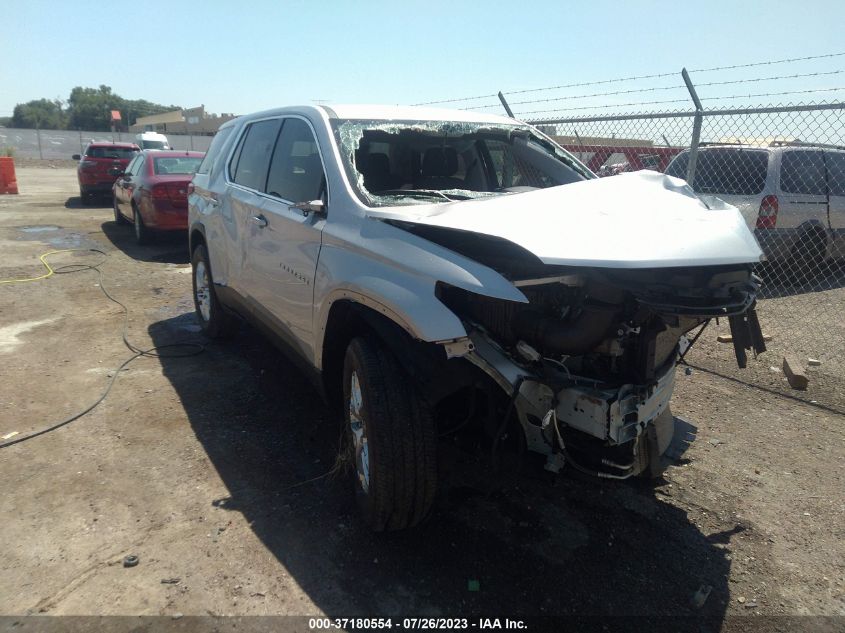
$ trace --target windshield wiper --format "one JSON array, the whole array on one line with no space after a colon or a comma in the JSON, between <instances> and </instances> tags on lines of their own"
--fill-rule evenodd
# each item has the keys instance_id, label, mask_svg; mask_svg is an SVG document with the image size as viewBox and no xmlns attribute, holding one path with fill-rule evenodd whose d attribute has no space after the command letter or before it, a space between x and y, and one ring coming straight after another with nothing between
<instances>
[{"instance_id":1,"label":"windshield wiper","mask_svg":"<svg viewBox=\"0 0 845 633\"><path fill-rule=\"evenodd\" d=\"M425 197L433 197L442 198L448 201L458 200L467 198L463 196L455 197L451 197L439 190L425 189L411 189L407 190L399 189L387 190L375 192L375 195L382 196L405 196L412 197L415 195L421 195Z\"/></svg>"}]
</instances>

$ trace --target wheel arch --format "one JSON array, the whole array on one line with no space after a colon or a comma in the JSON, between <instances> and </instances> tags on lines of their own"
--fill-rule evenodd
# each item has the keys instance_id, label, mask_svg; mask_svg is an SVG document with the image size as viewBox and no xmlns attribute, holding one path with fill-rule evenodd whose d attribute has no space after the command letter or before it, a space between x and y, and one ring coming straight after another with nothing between
<instances>
[{"instance_id":1,"label":"wheel arch","mask_svg":"<svg viewBox=\"0 0 845 633\"><path fill-rule=\"evenodd\" d=\"M325 394L332 405L339 404L345 350L353 338L363 336L375 339L390 351L426 400L433 404L474 380L472 366L460 359L449 359L443 345L417 338L411 326L398 318L388 310L381 311L350 298L344 298L332 302L324 327L324 334L318 357Z\"/></svg>"},{"instance_id":2,"label":"wheel arch","mask_svg":"<svg viewBox=\"0 0 845 633\"><path fill-rule=\"evenodd\" d=\"M192 254L197 246L201 244L206 244L205 228L203 224L196 222L190 227L188 243L189 254Z\"/></svg>"},{"instance_id":3,"label":"wheel arch","mask_svg":"<svg viewBox=\"0 0 845 633\"><path fill-rule=\"evenodd\" d=\"M803 238L809 236L815 237L819 236L827 243L829 238L828 233L828 229L822 221L814 218L814 219L807 220L798 226L798 234L799 238Z\"/></svg>"}]
</instances>

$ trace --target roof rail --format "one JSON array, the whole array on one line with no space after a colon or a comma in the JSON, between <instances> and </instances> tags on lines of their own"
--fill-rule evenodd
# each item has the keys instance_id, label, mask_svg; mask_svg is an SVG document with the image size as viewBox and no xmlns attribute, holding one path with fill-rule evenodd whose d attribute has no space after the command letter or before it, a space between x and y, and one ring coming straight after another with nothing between
<instances>
[{"instance_id":1,"label":"roof rail","mask_svg":"<svg viewBox=\"0 0 845 633\"><path fill-rule=\"evenodd\" d=\"M704 141L699 143L699 147L704 146L733 146L752 147L752 144L736 141Z\"/></svg>"},{"instance_id":2,"label":"roof rail","mask_svg":"<svg viewBox=\"0 0 845 633\"><path fill-rule=\"evenodd\" d=\"M829 149L838 149L845 150L845 146L841 145L819 143L799 141L788 141L776 140L768 144L772 147L807 147Z\"/></svg>"}]
</instances>

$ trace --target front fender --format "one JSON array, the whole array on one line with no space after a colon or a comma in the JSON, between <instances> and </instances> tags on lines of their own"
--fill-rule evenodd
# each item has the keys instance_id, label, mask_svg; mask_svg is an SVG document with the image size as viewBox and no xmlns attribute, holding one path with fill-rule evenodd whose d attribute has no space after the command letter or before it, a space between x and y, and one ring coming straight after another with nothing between
<instances>
[{"instance_id":1,"label":"front fender","mask_svg":"<svg viewBox=\"0 0 845 633\"><path fill-rule=\"evenodd\" d=\"M528 302L521 291L497 272L486 266L411 233L377 220L364 219L362 224L357 219L349 222L329 222L323 232L323 240L315 277L313 322L315 358L320 359L332 305L340 300L354 301L388 317L415 339L428 342L449 341L466 337L467 333L460 319L436 297L436 287L439 281L477 294L518 302Z\"/></svg>"},{"instance_id":2,"label":"front fender","mask_svg":"<svg viewBox=\"0 0 845 633\"><path fill-rule=\"evenodd\" d=\"M398 325L414 339L430 342L447 341L466 337L467 333L460 319L435 297L435 284L417 280L404 279L400 284L399 279L386 279L362 275L346 279L343 284L327 292L315 306L315 346L318 369L322 369L322 351L332 306L339 301L349 301L360 304L387 318Z\"/></svg>"}]
</instances>

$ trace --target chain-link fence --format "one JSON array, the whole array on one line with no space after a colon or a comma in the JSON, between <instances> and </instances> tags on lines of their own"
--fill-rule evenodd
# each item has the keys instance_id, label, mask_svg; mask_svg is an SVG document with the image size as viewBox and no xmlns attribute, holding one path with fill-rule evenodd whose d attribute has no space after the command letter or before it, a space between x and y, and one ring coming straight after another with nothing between
<instances>
[{"instance_id":1,"label":"chain-link fence","mask_svg":"<svg viewBox=\"0 0 845 633\"><path fill-rule=\"evenodd\" d=\"M8 152L17 157L37 159L65 159L70 160L73 154L82 153L89 142L98 141L135 142L135 133L69 130L44 130L5 128L0 127L0 156ZM171 148L181 150L207 151L212 137L210 136L167 134Z\"/></svg>"},{"instance_id":2,"label":"chain-link fence","mask_svg":"<svg viewBox=\"0 0 845 633\"><path fill-rule=\"evenodd\" d=\"M689 357L691 363L745 382L790 393L839 410L845 410L845 318L845 117L845 103L817 104L585 117L532 121L603 177L640 169L655 169L687 180L701 197L715 196L737 207L765 253L766 261L757 268L763 283L758 310L769 350L744 370L736 369L727 321L710 326ZM783 356L791 356L811 380L806 392L794 392L783 374Z\"/></svg>"}]
</instances>

